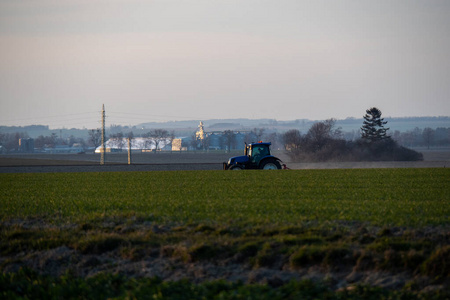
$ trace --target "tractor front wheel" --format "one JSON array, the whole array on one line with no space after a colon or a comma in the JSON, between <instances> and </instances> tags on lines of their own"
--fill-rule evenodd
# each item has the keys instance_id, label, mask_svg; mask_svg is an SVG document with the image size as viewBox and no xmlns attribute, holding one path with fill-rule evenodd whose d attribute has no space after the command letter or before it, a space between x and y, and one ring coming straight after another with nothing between
<instances>
[{"instance_id":1,"label":"tractor front wheel","mask_svg":"<svg viewBox=\"0 0 450 300\"><path fill-rule=\"evenodd\" d=\"M231 170L242 170L243 168L242 167L238 165L233 165L235 166L232 166L228 169Z\"/></svg>"},{"instance_id":2,"label":"tractor front wheel","mask_svg":"<svg viewBox=\"0 0 450 300\"><path fill-rule=\"evenodd\" d=\"M266 170L272 170L281 169L281 165L280 164L277 160L271 160L273 159L262 162L262 163L260 167L261 169Z\"/></svg>"}]
</instances>

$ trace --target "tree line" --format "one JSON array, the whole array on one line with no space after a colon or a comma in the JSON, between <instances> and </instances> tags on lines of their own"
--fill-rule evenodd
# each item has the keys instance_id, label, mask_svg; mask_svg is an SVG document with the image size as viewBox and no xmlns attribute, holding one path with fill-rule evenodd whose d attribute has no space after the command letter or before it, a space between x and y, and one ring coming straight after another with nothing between
<instances>
[{"instance_id":1,"label":"tree line","mask_svg":"<svg viewBox=\"0 0 450 300\"><path fill-rule=\"evenodd\" d=\"M320 122L313 123L307 132L303 135L297 128L281 133L264 128L255 128L245 134L245 141L253 142L261 140L273 142L273 149L283 149L295 159L315 161L351 159L351 160L380 159L385 156L400 158L398 153L402 151L404 159L409 157L403 148L426 147L426 148L450 146L450 128L440 127L433 129L429 127L423 129L417 128L402 132L396 130L388 134L387 122L382 120L383 124L371 124L375 126L382 125L381 135L389 138L369 146L365 141L370 140L371 131L363 131L364 124L370 121L365 119L359 131L344 132L340 127L336 127L336 119L331 119ZM101 129L89 130L87 138L82 138L71 135L67 138L62 138L55 133L48 135L41 135L34 139L34 145L36 149L52 148L59 144L71 147L75 144L84 148L95 148L101 145ZM160 148L161 141L172 140L175 136L175 132L162 129L156 129L145 132L139 129L139 137L147 138L148 147L152 144ZM4 152L14 152L18 150L20 138L29 138L27 132L0 133L0 145ZM126 147L125 138L135 138L132 129L112 125L106 138L114 140L118 146ZM223 149L241 149L244 145L238 145L241 141L236 138L236 133L231 130L225 130L222 134L220 145ZM208 149L209 145L208 139L201 141L196 140L194 132L189 145L192 149ZM376 146L395 149L395 155L384 153L378 151L374 154L371 149ZM381 119L381 110L378 117L375 110L375 120Z\"/></svg>"},{"instance_id":2,"label":"tree line","mask_svg":"<svg viewBox=\"0 0 450 300\"><path fill-rule=\"evenodd\" d=\"M331 119L321 122L314 123L305 135L296 129L290 130L283 134L284 145L287 152L293 161L371 161L375 160L386 161L408 161L423 160L422 154L400 145L388 135L389 128L385 127L387 123L381 116L381 111L374 107L367 110L360 130L361 134L360 137L354 140L347 140L343 138L343 134L341 128L335 128L336 120Z\"/></svg>"}]
</instances>

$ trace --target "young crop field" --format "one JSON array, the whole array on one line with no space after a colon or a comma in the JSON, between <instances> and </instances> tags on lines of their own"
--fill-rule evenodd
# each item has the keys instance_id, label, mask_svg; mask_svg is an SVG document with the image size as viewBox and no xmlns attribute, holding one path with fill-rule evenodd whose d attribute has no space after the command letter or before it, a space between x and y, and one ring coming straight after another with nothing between
<instances>
[{"instance_id":1,"label":"young crop field","mask_svg":"<svg viewBox=\"0 0 450 300\"><path fill-rule=\"evenodd\" d=\"M64 173L36 174L0 174L1 200L2 209L0 215L2 219L10 218L40 217L52 222L81 221L93 220L100 217L123 215L133 215L161 222L227 224L231 222L236 224L267 224L296 223L309 220L321 222L338 220L369 222L373 225L421 226L449 224L450 169L361 169L357 170L313 170L278 172L267 172L251 171L234 173L219 171L140 172Z\"/></svg>"},{"instance_id":2,"label":"young crop field","mask_svg":"<svg viewBox=\"0 0 450 300\"><path fill-rule=\"evenodd\" d=\"M37 286L46 287L52 296L66 298L68 291L77 291L89 298L107 297L132 298L141 295L156 299L179 299L182 294L187 299L209 298L228 299L280 299L301 297L338 299L347 298L448 298L450 266L450 169L431 169L374 169L259 171L232 172L216 171L196 171L0 174L0 239L1 296L40 298L46 293ZM99 290L96 286L111 287L108 291Z\"/></svg>"}]
</instances>

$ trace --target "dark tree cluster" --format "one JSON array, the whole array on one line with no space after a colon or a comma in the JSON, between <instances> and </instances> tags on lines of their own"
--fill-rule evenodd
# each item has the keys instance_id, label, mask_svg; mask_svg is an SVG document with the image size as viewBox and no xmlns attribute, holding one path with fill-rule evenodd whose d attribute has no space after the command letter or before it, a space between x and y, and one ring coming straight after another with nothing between
<instances>
[{"instance_id":1,"label":"dark tree cluster","mask_svg":"<svg viewBox=\"0 0 450 300\"><path fill-rule=\"evenodd\" d=\"M53 133L49 136L45 136L41 135L34 139L34 145L36 149L52 148L56 146L57 145L62 145L66 146L71 147L75 144L81 145L82 147L86 147L86 143L83 138L75 137L72 135L65 139L63 139L57 136L56 133Z\"/></svg>"},{"instance_id":2,"label":"dark tree cluster","mask_svg":"<svg viewBox=\"0 0 450 300\"><path fill-rule=\"evenodd\" d=\"M14 133L0 133L0 146L2 146L1 151L7 151L5 152L13 151L17 151L19 146L19 139L23 138L27 138L29 137L27 133L25 132L18 132Z\"/></svg>"},{"instance_id":3,"label":"dark tree cluster","mask_svg":"<svg viewBox=\"0 0 450 300\"><path fill-rule=\"evenodd\" d=\"M372 108L366 111L365 120L361 129L361 137L355 141L349 141L344 139L340 128L335 128L335 120L331 119L313 124L306 134L302 135L300 131L296 130L287 131L283 136L284 144L288 154L293 161L303 162L306 161L316 162L329 161L414 161L423 159L422 154L402 146L401 146L387 134L388 128L383 127L388 123L381 118L381 112L376 108Z\"/></svg>"}]
</instances>

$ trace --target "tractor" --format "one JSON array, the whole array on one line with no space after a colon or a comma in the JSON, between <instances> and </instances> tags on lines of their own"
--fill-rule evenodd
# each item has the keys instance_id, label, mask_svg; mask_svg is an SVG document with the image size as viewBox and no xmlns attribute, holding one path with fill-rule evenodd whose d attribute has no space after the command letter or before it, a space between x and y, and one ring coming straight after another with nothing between
<instances>
[{"instance_id":1,"label":"tractor","mask_svg":"<svg viewBox=\"0 0 450 300\"><path fill-rule=\"evenodd\" d=\"M245 144L245 152L243 156L238 156L229 158L228 162L223 162L223 170L232 170L255 169L261 169L268 170L281 169L280 159L271 155L270 152L270 147L271 143L269 142L267 143L260 142L256 143Z\"/></svg>"}]
</instances>

